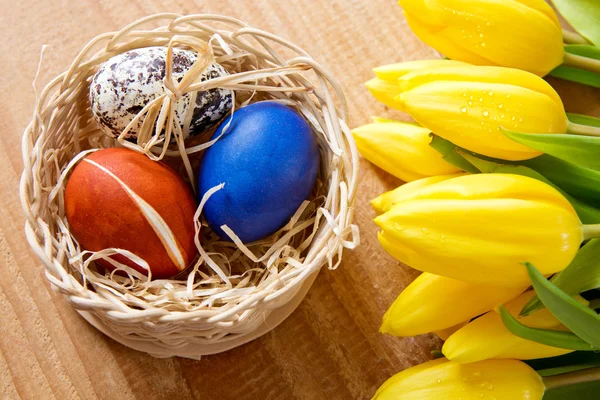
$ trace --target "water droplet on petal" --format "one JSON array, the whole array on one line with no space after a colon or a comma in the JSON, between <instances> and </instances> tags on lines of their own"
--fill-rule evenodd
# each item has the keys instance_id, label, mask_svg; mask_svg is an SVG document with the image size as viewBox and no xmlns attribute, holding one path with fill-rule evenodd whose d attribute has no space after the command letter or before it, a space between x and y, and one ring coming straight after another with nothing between
<instances>
[{"instance_id":1,"label":"water droplet on petal","mask_svg":"<svg viewBox=\"0 0 600 400\"><path fill-rule=\"evenodd\" d=\"M502 109L503 108L503 104L499 103L498 106L499 109Z\"/></svg>"},{"instance_id":2,"label":"water droplet on petal","mask_svg":"<svg viewBox=\"0 0 600 400\"><path fill-rule=\"evenodd\" d=\"M482 112L484 113L482 113L484 117L488 117L489 116L489 112L486 110L484 111Z\"/></svg>"},{"instance_id":3,"label":"water droplet on petal","mask_svg":"<svg viewBox=\"0 0 600 400\"><path fill-rule=\"evenodd\" d=\"M473 106L473 102L472 101L468 101L468 105L471 106Z\"/></svg>"},{"instance_id":4,"label":"water droplet on petal","mask_svg":"<svg viewBox=\"0 0 600 400\"><path fill-rule=\"evenodd\" d=\"M515 115L514 117L513 115L511 118L512 121L515 121L516 119Z\"/></svg>"},{"instance_id":5,"label":"water droplet on petal","mask_svg":"<svg viewBox=\"0 0 600 400\"><path fill-rule=\"evenodd\" d=\"M438 384L441 383L441 379L439 377L436 381Z\"/></svg>"},{"instance_id":6,"label":"water droplet on petal","mask_svg":"<svg viewBox=\"0 0 600 400\"><path fill-rule=\"evenodd\" d=\"M461 113L466 113L467 109L466 107L463 107L460 109Z\"/></svg>"},{"instance_id":7,"label":"water droplet on petal","mask_svg":"<svg viewBox=\"0 0 600 400\"><path fill-rule=\"evenodd\" d=\"M511 94L506 94L505 96L506 98L510 98L511 96Z\"/></svg>"},{"instance_id":8,"label":"water droplet on petal","mask_svg":"<svg viewBox=\"0 0 600 400\"><path fill-rule=\"evenodd\" d=\"M491 89L489 92L488 90L488 95L491 96L493 96L494 93Z\"/></svg>"},{"instance_id":9,"label":"water droplet on petal","mask_svg":"<svg viewBox=\"0 0 600 400\"><path fill-rule=\"evenodd\" d=\"M483 102L483 98L481 96L479 99L479 102Z\"/></svg>"}]
</instances>

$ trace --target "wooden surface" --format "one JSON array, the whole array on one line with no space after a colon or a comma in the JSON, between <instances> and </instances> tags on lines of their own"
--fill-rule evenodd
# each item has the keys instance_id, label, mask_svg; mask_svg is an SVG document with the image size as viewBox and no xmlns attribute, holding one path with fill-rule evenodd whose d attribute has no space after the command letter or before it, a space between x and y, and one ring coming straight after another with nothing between
<instances>
[{"instance_id":1,"label":"wooden surface","mask_svg":"<svg viewBox=\"0 0 600 400\"><path fill-rule=\"evenodd\" d=\"M88 325L46 282L40 265L25 241L17 184L21 173L20 136L29 120L35 97L32 85L42 45L48 45L37 89L64 70L83 45L99 33L120 28L139 17L159 12L227 14L284 37L302 46L338 77L348 96L352 127L368 122L369 115L398 116L372 99L361 84L371 77L371 68L379 64L437 56L435 52L417 40L410 31L395 0L246 0L151 0L143 1L53 0L0 0L1 57L0 92L0 155L3 168L0 183L0 399L8 399L200 399L368 399L385 379L398 371L428 359L430 350L440 345L434 336L400 339L377 333L382 315L400 291L418 274L396 262L379 248L368 199L400 183L363 160L356 216L363 242L359 250L345 253L344 262L337 271L322 271L311 291L295 313L275 330L260 339L226 353L194 361L186 359L156 359L113 342ZM574 85L558 84L569 111L597 114L600 97L599 91Z\"/></svg>"}]
</instances>

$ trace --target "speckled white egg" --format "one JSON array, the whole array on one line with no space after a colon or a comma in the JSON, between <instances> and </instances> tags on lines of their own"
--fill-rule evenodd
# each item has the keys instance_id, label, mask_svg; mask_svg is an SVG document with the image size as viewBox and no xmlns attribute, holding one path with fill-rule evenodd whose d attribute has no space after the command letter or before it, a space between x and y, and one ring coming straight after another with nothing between
<instances>
[{"instance_id":1,"label":"speckled white egg","mask_svg":"<svg viewBox=\"0 0 600 400\"><path fill-rule=\"evenodd\" d=\"M125 128L148 103L166 92L163 83L166 71L166 47L149 47L132 50L113 57L104 63L92 79L89 95L93 116L106 134L117 138ZM175 114L187 138L202 133L219 122L230 111L232 104L232 92L226 89L216 88L211 90L185 94L176 103ZM173 79L179 82L197 59L197 54L192 51L173 48ZM228 74L221 65L214 63L203 72L201 81L217 78ZM126 139L135 141L143 123L143 118L126 134ZM187 123L190 129L185 129Z\"/></svg>"}]
</instances>

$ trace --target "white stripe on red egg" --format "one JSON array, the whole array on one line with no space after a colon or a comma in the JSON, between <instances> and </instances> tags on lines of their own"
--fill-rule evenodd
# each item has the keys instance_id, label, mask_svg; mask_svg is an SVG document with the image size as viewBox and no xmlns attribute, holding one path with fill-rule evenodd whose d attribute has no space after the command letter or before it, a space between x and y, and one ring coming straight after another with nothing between
<instances>
[{"instance_id":1,"label":"white stripe on red egg","mask_svg":"<svg viewBox=\"0 0 600 400\"><path fill-rule=\"evenodd\" d=\"M139 208L142 214L151 226L164 247L167 253L177 268L181 270L186 268L185 258L181 251L181 247L178 242L175 236L168 225L156 210L122 181L113 173L101 165L87 158L82 161L90 163L104 172L116 180L119 184L136 204Z\"/></svg>"}]
</instances>

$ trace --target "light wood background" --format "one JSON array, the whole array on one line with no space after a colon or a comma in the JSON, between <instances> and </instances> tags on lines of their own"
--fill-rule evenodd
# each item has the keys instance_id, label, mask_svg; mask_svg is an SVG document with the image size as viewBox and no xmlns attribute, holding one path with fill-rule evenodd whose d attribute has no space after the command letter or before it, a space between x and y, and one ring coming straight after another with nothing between
<instances>
[{"instance_id":1,"label":"light wood background","mask_svg":"<svg viewBox=\"0 0 600 400\"><path fill-rule=\"evenodd\" d=\"M20 137L30 118L35 97L32 85L42 45L48 45L37 86L40 90L50 79L65 70L81 47L95 35L120 28L137 18L159 12L227 14L287 38L304 48L337 76L348 96L352 126L367 123L369 115L398 116L371 98L362 83L371 77L371 68L380 64L438 56L412 35L395 0L156 0L136 1L114 0L0 0L0 66L0 164L3 168L0 177L0 399L53 399L304 399L309 400L368 399L385 379L398 371L428 359L431 351L441 343L432 336L400 339L377 333L382 315L400 291L418 274L396 262L379 248L368 199L400 183L363 160L356 216L363 242L359 250L345 253L344 262L337 271L323 270L304 301L288 320L266 336L229 352L195 361L180 358L157 359L115 343L92 328L58 295L51 291L37 259L30 251L23 233L24 221L18 196L18 183L22 168ZM600 91L559 82L557 86L570 112L597 114L600 103Z\"/></svg>"}]
</instances>

